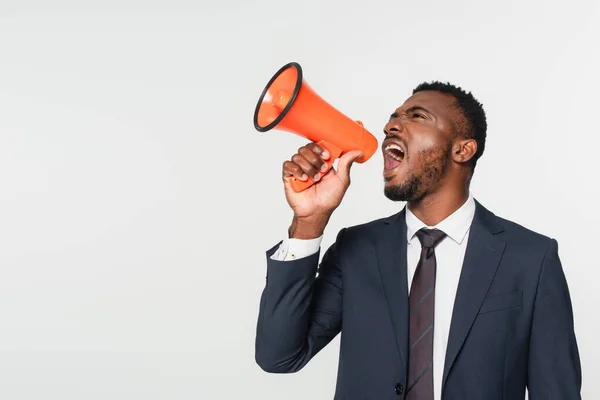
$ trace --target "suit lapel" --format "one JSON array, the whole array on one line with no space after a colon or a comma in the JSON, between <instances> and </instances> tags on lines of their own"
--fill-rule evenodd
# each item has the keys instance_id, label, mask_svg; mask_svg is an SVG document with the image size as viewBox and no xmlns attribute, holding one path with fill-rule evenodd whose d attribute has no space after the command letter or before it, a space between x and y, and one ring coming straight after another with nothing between
<instances>
[{"instance_id":1,"label":"suit lapel","mask_svg":"<svg viewBox=\"0 0 600 400\"><path fill-rule=\"evenodd\" d=\"M449 335L444 370L442 388L445 384L450 370L459 352L462 347L486 295L495 275L505 247L504 243L495 235L503 230L496 217L477 202L474 219L471 227L466 251L456 296Z\"/></svg>"},{"instance_id":2,"label":"suit lapel","mask_svg":"<svg viewBox=\"0 0 600 400\"><path fill-rule=\"evenodd\" d=\"M392 323L398 348L404 369L403 375L406 371L408 338L408 298L407 275L407 244L405 214L404 208L401 212L384 220L384 227L381 231L381 236L376 238L378 265Z\"/></svg>"}]
</instances>

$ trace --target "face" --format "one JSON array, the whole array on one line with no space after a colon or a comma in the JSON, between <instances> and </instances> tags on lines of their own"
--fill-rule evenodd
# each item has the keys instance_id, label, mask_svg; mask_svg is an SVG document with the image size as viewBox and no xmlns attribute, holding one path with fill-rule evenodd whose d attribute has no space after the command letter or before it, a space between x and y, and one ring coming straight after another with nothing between
<instances>
[{"instance_id":1,"label":"face","mask_svg":"<svg viewBox=\"0 0 600 400\"><path fill-rule=\"evenodd\" d=\"M384 129L386 137L382 144L384 163L385 194L390 200L414 202L418 201L438 188L446 175L451 159L453 142L455 138L453 124L461 114L455 105L455 98L450 95L435 91L422 91L415 94L406 100L391 116Z\"/></svg>"}]
</instances>

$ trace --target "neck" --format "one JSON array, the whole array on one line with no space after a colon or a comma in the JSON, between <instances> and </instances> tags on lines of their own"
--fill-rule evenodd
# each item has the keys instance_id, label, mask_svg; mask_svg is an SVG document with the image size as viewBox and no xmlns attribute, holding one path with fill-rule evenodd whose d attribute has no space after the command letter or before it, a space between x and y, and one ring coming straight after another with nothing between
<instances>
[{"instance_id":1,"label":"neck","mask_svg":"<svg viewBox=\"0 0 600 400\"><path fill-rule=\"evenodd\" d=\"M427 195L418 201L408 202L407 206L416 217L428 226L432 226L436 225L445 219L465 204L469 196L469 188L466 186L457 191L455 187L450 190L441 190Z\"/></svg>"}]
</instances>

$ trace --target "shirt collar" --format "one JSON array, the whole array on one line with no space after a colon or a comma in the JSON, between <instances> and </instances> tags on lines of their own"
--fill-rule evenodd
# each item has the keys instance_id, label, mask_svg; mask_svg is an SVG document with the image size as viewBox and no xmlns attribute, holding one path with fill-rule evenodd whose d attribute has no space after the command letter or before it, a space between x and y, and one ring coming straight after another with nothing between
<instances>
[{"instance_id":1,"label":"shirt collar","mask_svg":"<svg viewBox=\"0 0 600 400\"><path fill-rule=\"evenodd\" d=\"M465 237L471 225L475 212L475 200L470 192L466 202L457 210L441 222L434 226L428 226L416 217L407 206L406 211L407 239L409 243L412 240L417 231L423 228L436 228L443 231L446 235L459 244L461 244Z\"/></svg>"}]
</instances>

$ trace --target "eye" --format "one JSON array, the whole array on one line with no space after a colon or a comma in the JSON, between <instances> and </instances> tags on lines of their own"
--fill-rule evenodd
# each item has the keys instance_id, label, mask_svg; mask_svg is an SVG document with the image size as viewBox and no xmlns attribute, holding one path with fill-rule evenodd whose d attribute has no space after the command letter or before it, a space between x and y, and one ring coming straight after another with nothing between
<instances>
[{"instance_id":1,"label":"eye","mask_svg":"<svg viewBox=\"0 0 600 400\"><path fill-rule=\"evenodd\" d=\"M423 114L416 112L412 114L413 118L415 118L426 119L426 118Z\"/></svg>"}]
</instances>

